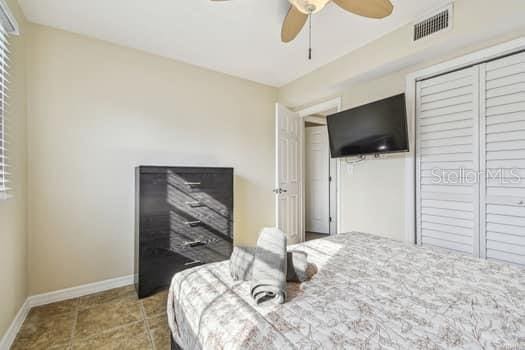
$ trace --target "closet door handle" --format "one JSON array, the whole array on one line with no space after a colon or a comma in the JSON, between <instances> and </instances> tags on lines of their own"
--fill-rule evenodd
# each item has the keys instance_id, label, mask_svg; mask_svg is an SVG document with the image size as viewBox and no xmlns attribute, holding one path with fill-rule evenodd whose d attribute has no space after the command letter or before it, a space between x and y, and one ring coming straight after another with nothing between
<instances>
[{"instance_id":1,"label":"closet door handle","mask_svg":"<svg viewBox=\"0 0 525 350\"><path fill-rule=\"evenodd\" d=\"M197 186L201 185L201 182L185 182L185 185L190 186Z\"/></svg>"}]
</instances>

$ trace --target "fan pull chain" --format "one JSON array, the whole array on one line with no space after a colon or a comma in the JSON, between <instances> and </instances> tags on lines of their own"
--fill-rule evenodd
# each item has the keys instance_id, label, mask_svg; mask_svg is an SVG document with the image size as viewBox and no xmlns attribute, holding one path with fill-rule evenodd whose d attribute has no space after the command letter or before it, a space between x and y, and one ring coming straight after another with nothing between
<instances>
[{"instance_id":1,"label":"fan pull chain","mask_svg":"<svg viewBox=\"0 0 525 350\"><path fill-rule=\"evenodd\" d=\"M309 16L309 42L308 59L311 60L312 58L312 13L310 13Z\"/></svg>"}]
</instances>

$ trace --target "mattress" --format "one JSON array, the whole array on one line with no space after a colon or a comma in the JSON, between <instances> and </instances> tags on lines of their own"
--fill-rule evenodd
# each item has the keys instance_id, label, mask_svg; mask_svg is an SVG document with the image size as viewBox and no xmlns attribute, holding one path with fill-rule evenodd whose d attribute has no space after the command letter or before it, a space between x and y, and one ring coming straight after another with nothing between
<instances>
[{"instance_id":1,"label":"mattress","mask_svg":"<svg viewBox=\"0 0 525 350\"><path fill-rule=\"evenodd\" d=\"M289 283L287 302L281 305L257 306L250 297L249 282L234 282L230 276L228 262L213 263L177 273L172 280L168 303L168 319L173 337L182 349L432 349L525 349L525 269L514 266L402 243L373 235L360 233L348 233L299 244L293 248L308 252L309 261L316 265L318 271L310 281L299 284Z\"/></svg>"}]
</instances>

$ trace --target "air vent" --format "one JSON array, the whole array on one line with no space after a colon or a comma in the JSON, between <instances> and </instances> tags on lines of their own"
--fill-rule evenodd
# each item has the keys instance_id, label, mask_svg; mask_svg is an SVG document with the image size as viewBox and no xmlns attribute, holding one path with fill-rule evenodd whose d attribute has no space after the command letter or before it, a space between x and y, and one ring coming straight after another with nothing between
<instances>
[{"instance_id":1,"label":"air vent","mask_svg":"<svg viewBox=\"0 0 525 350\"><path fill-rule=\"evenodd\" d=\"M417 41L430 36L438 32L442 31L451 27L452 19L452 4L446 8L433 13L425 18L414 25L414 33L413 40Z\"/></svg>"}]
</instances>

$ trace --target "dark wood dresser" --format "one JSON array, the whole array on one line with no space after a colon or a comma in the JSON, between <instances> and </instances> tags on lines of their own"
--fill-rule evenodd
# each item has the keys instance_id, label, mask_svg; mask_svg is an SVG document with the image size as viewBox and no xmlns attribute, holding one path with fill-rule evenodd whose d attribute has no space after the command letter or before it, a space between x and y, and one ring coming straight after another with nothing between
<instances>
[{"instance_id":1,"label":"dark wood dresser","mask_svg":"<svg viewBox=\"0 0 525 350\"><path fill-rule=\"evenodd\" d=\"M169 286L172 277L175 273L185 269L207 263L225 260L230 257L233 245L233 168L171 167L141 166L136 168L135 231L135 285L139 298L143 298Z\"/></svg>"}]
</instances>

